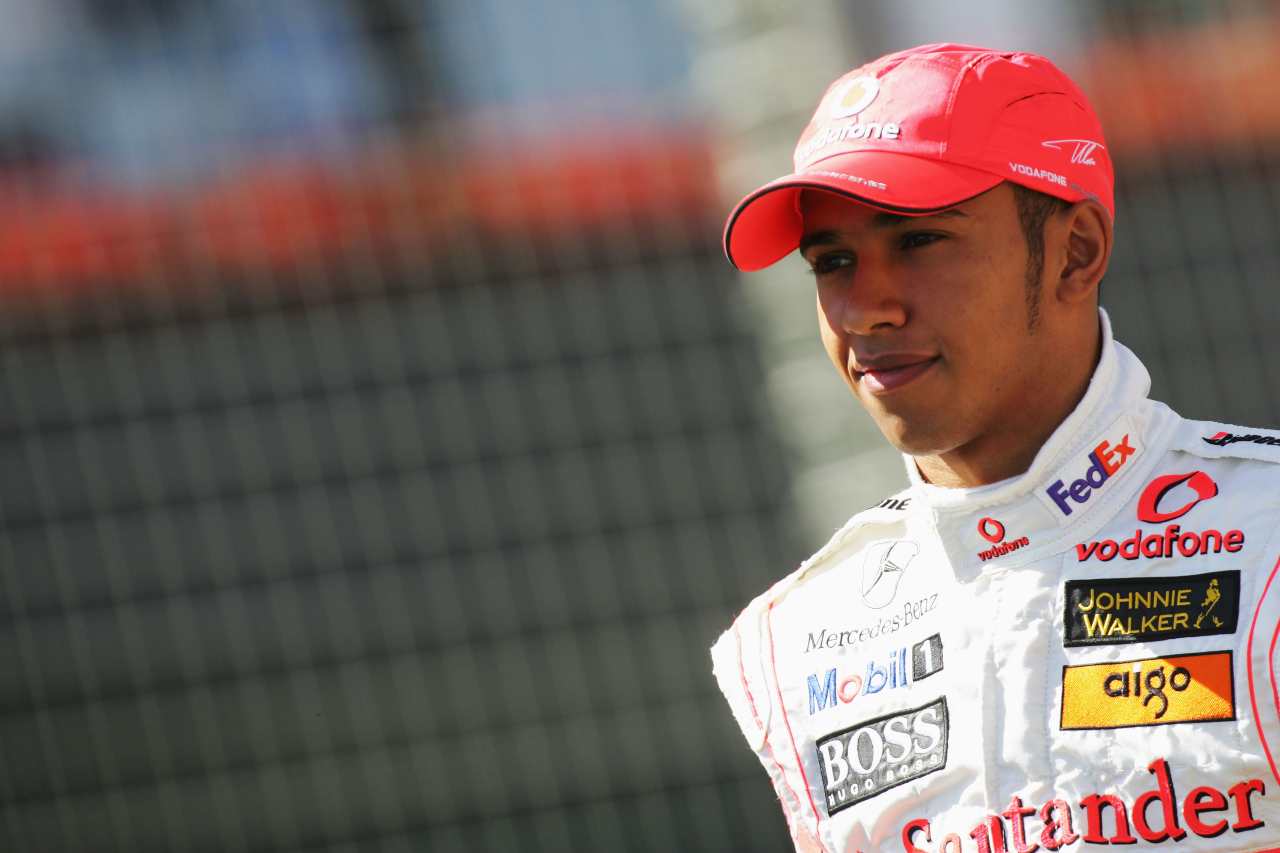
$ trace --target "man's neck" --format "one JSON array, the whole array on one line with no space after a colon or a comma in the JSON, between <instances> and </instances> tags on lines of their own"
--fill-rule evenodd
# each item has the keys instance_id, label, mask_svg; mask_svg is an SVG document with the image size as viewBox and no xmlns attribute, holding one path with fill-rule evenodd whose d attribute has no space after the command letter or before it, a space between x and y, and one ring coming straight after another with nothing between
<instances>
[{"instance_id":1,"label":"man's neck","mask_svg":"<svg viewBox=\"0 0 1280 853\"><path fill-rule=\"evenodd\" d=\"M961 448L938 455L913 457L923 479L931 484L947 488L968 488L992 484L1026 473L1037 454L1064 417L1033 434L1024 430L1015 437L1003 433L986 436ZM1067 411L1074 409L1074 403Z\"/></svg>"},{"instance_id":2,"label":"man's neck","mask_svg":"<svg viewBox=\"0 0 1280 853\"><path fill-rule=\"evenodd\" d=\"M1101 355L1102 337L1100 329L1094 341L1093 358L1080 360L1075 364L1064 364L1061 376L1047 377L1038 385L1039 393L1036 404L1021 406L1000 419L998 427L986 431L968 443L941 454L914 456L917 467L925 482L947 488L968 488L992 484L1025 473L1031 466L1038 452L1078 405L1086 392Z\"/></svg>"}]
</instances>

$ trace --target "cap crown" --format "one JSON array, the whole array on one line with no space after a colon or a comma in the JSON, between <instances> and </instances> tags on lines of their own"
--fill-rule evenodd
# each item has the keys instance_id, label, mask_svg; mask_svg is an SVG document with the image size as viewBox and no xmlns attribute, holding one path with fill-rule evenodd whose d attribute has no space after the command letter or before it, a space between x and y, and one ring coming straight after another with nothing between
<instances>
[{"instance_id":1,"label":"cap crown","mask_svg":"<svg viewBox=\"0 0 1280 853\"><path fill-rule=\"evenodd\" d=\"M1114 215L1113 169L1098 119L1080 89L1050 61L1034 54L996 51L964 45L932 44L888 55L843 75L829 87L795 148L796 173L813 170L830 157L857 151L897 153L968 166L1071 201L1094 197Z\"/></svg>"}]
</instances>

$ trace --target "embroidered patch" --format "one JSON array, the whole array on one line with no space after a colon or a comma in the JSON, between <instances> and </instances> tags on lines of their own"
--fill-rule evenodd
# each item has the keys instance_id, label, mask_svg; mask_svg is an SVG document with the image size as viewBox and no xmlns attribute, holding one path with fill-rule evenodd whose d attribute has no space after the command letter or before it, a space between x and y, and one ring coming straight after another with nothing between
<instances>
[{"instance_id":1,"label":"embroidered patch","mask_svg":"<svg viewBox=\"0 0 1280 853\"><path fill-rule=\"evenodd\" d=\"M882 716L834 733L819 740L816 745L828 815L833 815L844 809L899 785L941 769L946 766L949 724L946 697L940 697L927 705Z\"/></svg>"},{"instance_id":2,"label":"embroidered patch","mask_svg":"<svg viewBox=\"0 0 1280 853\"><path fill-rule=\"evenodd\" d=\"M1198 721L1227 721L1235 719L1235 712L1232 651L1222 651L1109 663L1063 667L1061 730L1107 729Z\"/></svg>"},{"instance_id":3,"label":"embroidered patch","mask_svg":"<svg viewBox=\"0 0 1280 853\"><path fill-rule=\"evenodd\" d=\"M1108 645L1234 633L1237 627L1239 608L1240 572L1223 571L1178 577L1110 578L1095 580L1067 580L1064 586L1064 646Z\"/></svg>"}]
</instances>

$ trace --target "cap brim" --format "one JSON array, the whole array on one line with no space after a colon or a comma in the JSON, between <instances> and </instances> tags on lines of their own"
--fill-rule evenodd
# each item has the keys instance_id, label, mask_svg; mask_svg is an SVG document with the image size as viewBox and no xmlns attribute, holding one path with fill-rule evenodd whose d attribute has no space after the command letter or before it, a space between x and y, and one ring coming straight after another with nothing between
<instances>
[{"instance_id":1,"label":"cap brim","mask_svg":"<svg viewBox=\"0 0 1280 853\"><path fill-rule=\"evenodd\" d=\"M802 171L774 180L744 198L728 217L723 238L725 254L734 266L745 271L759 270L778 261L797 248L804 228L799 206L799 193L806 188L832 192L877 209L905 215L925 215L946 209L995 187L1003 178L981 170L909 155L878 151L855 151L827 158Z\"/></svg>"}]
</instances>

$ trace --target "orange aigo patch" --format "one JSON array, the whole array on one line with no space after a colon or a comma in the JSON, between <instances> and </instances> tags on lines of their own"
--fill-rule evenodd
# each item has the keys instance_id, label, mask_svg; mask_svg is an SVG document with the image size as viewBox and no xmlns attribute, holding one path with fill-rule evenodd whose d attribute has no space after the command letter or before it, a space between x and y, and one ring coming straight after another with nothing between
<instances>
[{"instance_id":1,"label":"orange aigo patch","mask_svg":"<svg viewBox=\"0 0 1280 853\"><path fill-rule=\"evenodd\" d=\"M1162 725L1186 722L1227 721L1235 719L1233 664L1232 651L1222 651L1087 665L1064 666L1063 673L1060 729L1066 730L1099 729Z\"/></svg>"}]
</instances>

